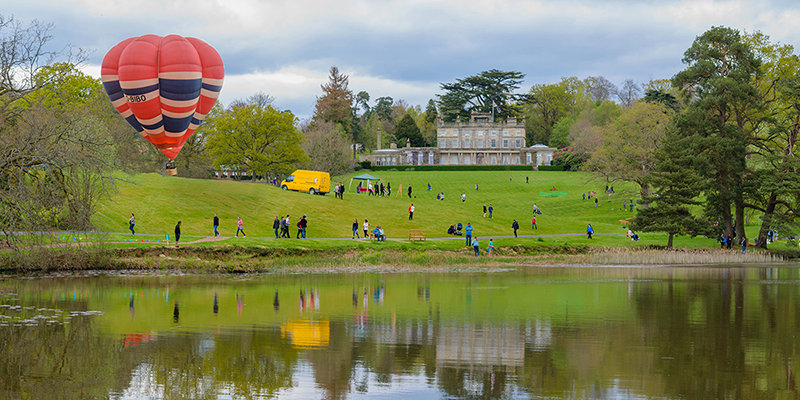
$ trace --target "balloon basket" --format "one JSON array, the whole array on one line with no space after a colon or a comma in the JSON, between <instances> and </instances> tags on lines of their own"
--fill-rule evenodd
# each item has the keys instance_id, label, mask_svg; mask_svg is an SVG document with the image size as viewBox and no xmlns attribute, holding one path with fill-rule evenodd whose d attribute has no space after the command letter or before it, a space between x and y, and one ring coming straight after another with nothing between
<instances>
[{"instance_id":1,"label":"balloon basket","mask_svg":"<svg viewBox=\"0 0 800 400\"><path fill-rule=\"evenodd\" d=\"M165 175L168 176L176 176L177 174L177 169L175 168L166 168L165 171Z\"/></svg>"}]
</instances>

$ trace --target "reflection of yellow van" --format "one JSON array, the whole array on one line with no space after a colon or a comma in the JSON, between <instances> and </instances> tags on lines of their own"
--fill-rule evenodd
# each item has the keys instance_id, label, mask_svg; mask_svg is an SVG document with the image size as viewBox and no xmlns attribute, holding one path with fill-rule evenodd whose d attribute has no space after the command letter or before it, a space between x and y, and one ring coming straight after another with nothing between
<instances>
[{"instance_id":1,"label":"reflection of yellow van","mask_svg":"<svg viewBox=\"0 0 800 400\"><path fill-rule=\"evenodd\" d=\"M281 189L286 190L308 191L311 194L319 194L326 195L330 190L330 175L326 172L303 170L296 170L284 180L281 183Z\"/></svg>"}]
</instances>

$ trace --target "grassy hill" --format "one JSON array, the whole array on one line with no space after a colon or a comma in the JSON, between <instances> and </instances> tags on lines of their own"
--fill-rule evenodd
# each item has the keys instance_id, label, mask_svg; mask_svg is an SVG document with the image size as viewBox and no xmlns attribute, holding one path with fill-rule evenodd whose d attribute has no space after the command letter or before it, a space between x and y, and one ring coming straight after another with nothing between
<instances>
[{"instance_id":1,"label":"grassy hill","mask_svg":"<svg viewBox=\"0 0 800 400\"><path fill-rule=\"evenodd\" d=\"M625 233L618 220L632 217L633 213L622 209L622 202L638 198L638 187L632 184L614 183L615 192L610 199L604 192L605 183L589 174L571 172L503 171L405 172L370 172L385 182L391 182L393 192L391 197L371 197L364 194L346 193L343 201L332 196L315 196L300 192L284 191L270 185L246 182L189 179L148 174L129 176L119 183L117 192L100 203L93 221L98 229L110 232L127 232L127 221L132 211L137 215L137 233L160 234L171 233L177 221L181 219L183 234L188 237L213 235L212 218L215 211L221 219L220 233L226 237L235 234L237 217L242 216L249 243L255 237L273 237L271 226L274 217L290 214L293 223L291 234L296 235L295 222L304 214L308 215L310 238L350 238L353 219L357 218L360 225L366 217L372 226L382 225L390 238L407 237L408 229L421 229L430 237L445 237L448 226L457 222L470 223L474 226L474 234L482 238L512 235L511 222L516 218L521 228L519 235L547 235L585 233L586 226L591 222L597 233ZM584 237L569 238L570 243L593 243L613 246L632 245L624 236L597 236L591 242ZM707 239L680 239L676 245L692 247L714 247L714 241ZM665 244L665 236L660 234L645 234L639 244ZM538 230L532 231L530 223L534 202L544 212L537 216ZM591 201L582 199L582 194L590 191L599 192L599 208ZM494 218L483 218L483 203L494 205ZM552 187L569 195L564 197L545 197ZM408 220L408 207L413 202L416 208L413 221ZM332 178L334 182L348 183L351 175ZM409 183L413 189L411 200L406 194ZM445 200L435 199L438 192L444 192ZM466 201L462 203L460 195L466 193ZM433 190L426 191L429 182ZM503 245L514 239L505 239ZM535 239L519 239L525 242Z\"/></svg>"}]
</instances>

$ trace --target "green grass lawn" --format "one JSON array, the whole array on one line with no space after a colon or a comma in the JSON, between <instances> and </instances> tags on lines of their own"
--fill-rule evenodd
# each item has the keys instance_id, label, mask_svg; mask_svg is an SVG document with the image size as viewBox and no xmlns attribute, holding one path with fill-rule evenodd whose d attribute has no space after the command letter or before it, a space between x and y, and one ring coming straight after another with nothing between
<instances>
[{"instance_id":1,"label":"green grass lawn","mask_svg":"<svg viewBox=\"0 0 800 400\"><path fill-rule=\"evenodd\" d=\"M100 231L127 232L129 213L136 213L136 233L158 235L171 234L177 221L181 219L184 241L213 235L212 218L216 211L221 220L220 233L227 237L236 233L237 217L242 216L248 239L236 241L247 245L276 243L255 237L274 237L271 227L274 216L290 214L292 238L296 233L295 223L304 214L308 214L308 237L313 238L350 238L353 219L358 219L359 227L367 218L371 226L382 225L389 238L406 238L410 229L422 229L430 238L445 237L449 224L471 223L483 247L489 237L513 235L512 220L516 218L520 226L519 235L583 234L590 222L597 233L624 233L620 220L632 217L634 213L622 210L622 201L638 200L637 185L618 182L613 185L616 193L609 198L604 192L604 182L589 174L572 172L503 171L411 172L369 172L392 185L393 193L390 197L375 197L347 192L342 201L333 195L317 196L299 192L285 192L276 187L258 183L192 179L146 174L129 176L119 183L117 192L99 203L93 222ZM623 236L596 236L592 241L585 237L496 239L496 245L551 243L590 244L610 246L634 246ZM716 242L703 238L678 238L675 245L683 247L712 247ZM645 233L636 245L666 244L666 235ZM324 247L341 245L341 241L314 241L291 246ZM459 242L412 244L426 248L456 248ZM544 213L537 216L538 230L531 230L532 207L535 202ZM599 192L599 208L591 200L582 200L582 194L590 191ZM554 185L558 191L569 193L564 197L545 197L541 193L548 193ZM494 207L493 219L483 217L483 203ZM333 182L348 184L351 175L333 177ZM413 221L408 220L408 207L413 202L416 208ZM406 195L408 184L413 186L412 199ZM438 192L444 192L445 200L435 199ZM466 202L461 202L460 193L466 193ZM433 190L426 191L429 182ZM402 184L402 193L397 193Z\"/></svg>"}]
</instances>

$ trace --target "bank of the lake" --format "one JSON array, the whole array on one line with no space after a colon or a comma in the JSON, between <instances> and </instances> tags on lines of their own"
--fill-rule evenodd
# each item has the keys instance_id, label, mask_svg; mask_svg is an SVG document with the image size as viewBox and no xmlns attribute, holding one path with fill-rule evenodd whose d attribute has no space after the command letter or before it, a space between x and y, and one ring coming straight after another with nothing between
<instances>
[{"instance_id":1,"label":"bank of the lake","mask_svg":"<svg viewBox=\"0 0 800 400\"><path fill-rule=\"evenodd\" d=\"M113 244L93 244L63 247L46 247L15 253L5 253L0 261L0 271L17 273L59 271L104 270L181 270L202 273L232 272L320 272L457 270L476 266L501 268L509 266L544 265L726 265L780 264L797 257L794 253L780 252L750 251L744 254L739 250L713 249L682 249L668 250L653 246L628 248L591 246L561 242L499 246L494 254L487 254L484 246L479 257L474 256L472 248L444 244L406 243L387 244L384 248L366 243L356 243L352 246L335 246L329 245L307 246L298 245L285 247L227 245L174 247L170 246L117 246Z\"/></svg>"}]
</instances>

